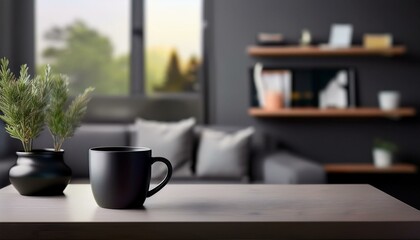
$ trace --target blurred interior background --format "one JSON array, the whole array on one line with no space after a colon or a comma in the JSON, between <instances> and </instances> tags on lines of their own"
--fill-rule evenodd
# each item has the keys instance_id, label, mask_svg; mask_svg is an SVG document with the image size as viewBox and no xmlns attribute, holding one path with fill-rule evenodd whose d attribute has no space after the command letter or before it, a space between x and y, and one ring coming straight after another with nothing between
<instances>
[{"instance_id":1,"label":"blurred interior background","mask_svg":"<svg viewBox=\"0 0 420 240\"><path fill-rule=\"evenodd\" d=\"M17 72L21 64L27 63L33 74L40 74L47 63L56 71L69 75L71 94L76 93L89 86L94 86L96 90L84 122L91 124L130 124L137 118L160 121L176 121L193 116L200 125L247 127L255 127L264 154L284 149L305 157L322 166L326 164L373 164L372 151L375 139L384 139L398 146L394 162L408 164L408 171L361 173L356 170L354 176L327 173L329 183L372 183L416 207L420 206L417 167L420 163L420 150L419 146L420 120L415 111L420 105L420 13L420 0L341 0L84 0L0 0L0 56L10 58L12 69ZM252 113L263 106L255 105L254 66L260 61L266 69L299 72L302 68L313 72L317 69L352 69L354 83L353 91L356 108L369 108L368 114L359 112L344 118L334 112L328 117L319 117L319 108L313 113L303 112L303 117L276 112ZM282 47L328 44L331 40L331 27L335 24L350 24L352 32L349 46L363 46L366 33L381 34L392 37L392 45L379 51L350 49L350 53L332 52L326 56L300 49L282 55ZM400 106L408 108L408 113L396 111L392 117L380 111L378 94L384 90L397 92L400 96ZM283 41L279 42L280 54L262 53L268 49L256 39L260 33L280 33ZM308 39L301 34L304 29L309 32L309 44ZM1 137L6 142L11 141L3 131Z\"/></svg>"}]
</instances>

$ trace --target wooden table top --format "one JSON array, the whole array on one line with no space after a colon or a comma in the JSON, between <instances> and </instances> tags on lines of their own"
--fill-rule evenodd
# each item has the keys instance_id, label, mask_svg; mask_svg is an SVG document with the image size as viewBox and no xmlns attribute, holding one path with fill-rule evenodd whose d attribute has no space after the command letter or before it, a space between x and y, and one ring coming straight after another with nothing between
<instances>
[{"instance_id":1,"label":"wooden table top","mask_svg":"<svg viewBox=\"0 0 420 240\"><path fill-rule=\"evenodd\" d=\"M343 236L364 239L395 237L399 239L420 237L420 212L392 197L369 185L182 185L172 184L165 187L161 192L146 200L145 209L117 210L102 209L96 205L89 185L69 185L65 191L65 196L57 197L30 197L20 196L12 186L0 189L0 240L12 236L17 239L28 239L35 233L39 236L49 238L66 233L77 239L85 238L100 239L117 238L119 233L129 238L144 237L152 239L196 239L201 237L222 238L257 238L261 239L285 237L304 238L310 237L329 238L339 238ZM22 231L22 223L26 230Z\"/></svg>"}]
</instances>

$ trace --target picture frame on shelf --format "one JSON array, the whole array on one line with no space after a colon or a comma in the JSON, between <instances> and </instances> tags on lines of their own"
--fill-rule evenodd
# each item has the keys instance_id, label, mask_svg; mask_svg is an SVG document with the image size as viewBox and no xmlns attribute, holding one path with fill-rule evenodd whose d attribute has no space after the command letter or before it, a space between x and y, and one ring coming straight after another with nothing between
<instances>
[{"instance_id":1,"label":"picture frame on shelf","mask_svg":"<svg viewBox=\"0 0 420 240\"><path fill-rule=\"evenodd\" d=\"M329 40L327 47L332 48L347 48L351 47L352 41L353 30L353 26L350 24L333 24L331 27L330 35Z\"/></svg>"}]
</instances>

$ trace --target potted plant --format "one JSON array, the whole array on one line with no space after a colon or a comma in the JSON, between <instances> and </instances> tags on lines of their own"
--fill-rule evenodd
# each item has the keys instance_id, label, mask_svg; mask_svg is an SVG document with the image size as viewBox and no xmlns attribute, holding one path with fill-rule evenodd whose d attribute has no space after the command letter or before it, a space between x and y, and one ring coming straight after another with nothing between
<instances>
[{"instance_id":1,"label":"potted plant","mask_svg":"<svg viewBox=\"0 0 420 240\"><path fill-rule=\"evenodd\" d=\"M373 154L374 161L374 165L379 168L385 168L391 166L393 161L393 157L398 148L395 144L378 138L379 139L375 139L374 143Z\"/></svg>"},{"instance_id":2,"label":"potted plant","mask_svg":"<svg viewBox=\"0 0 420 240\"><path fill-rule=\"evenodd\" d=\"M64 75L59 75L51 79L51 88L48 109L47 107L46 122L49 130L52 136L53 140L54 152L62 152L61 147L65 140L73 136L74 132L80 124L82 117L86 114L87 106L90 100L90 94L94 89L90 87L86 89L83 93L77 96L67 107L69 95L68 84L68 78Z\"/></svg>"},{"instance_id":3,"label":"potted plant","mask_svg":"<svg viewBox=\"0 0 420 240\"><path fill-rule=\"evenodd\" d=\"M71 179L71 169L64 163L63 158L64 151L60 149L32 149L33 142L43 129L46 123L54 122L55 126L68 124L66 118L72 118L79 121L85 112L89 99L86 95L92 90L89 89L83 94L77 97L69 106L68 110L62 109L63 113L60 118L55 117L58 111L56 105L57 96L53 95L57 92L57 87L56 82L65 81L63 76L51 74L51 70L49 66L46 67L44 75L31 78L26 65L22 65L18 78L10 71L8 59L3 58L0 62L0 109L2 113L0 117L6 124L6 130L12 138L15 138L21 141L24 150L17 152L17 163L9 170L9 178L12 184L18 191L21 195L57 195L61 194ZM73 124L74 129L78 124Z\"/></svg>"}]
</instances>

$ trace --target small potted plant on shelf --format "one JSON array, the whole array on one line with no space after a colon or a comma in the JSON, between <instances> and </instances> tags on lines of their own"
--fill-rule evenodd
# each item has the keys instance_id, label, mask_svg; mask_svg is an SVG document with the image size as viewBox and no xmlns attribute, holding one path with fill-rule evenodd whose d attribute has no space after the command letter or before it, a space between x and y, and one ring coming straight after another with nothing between
<instances>
[{"instance_id":1,"label":"small potted plant on shelf","mask_svg":"<svg viewBox=\"0 0 420 240\"><path fill-rule=\"evenodd\" d=\"M64 107L67 103L67 92L63 95L63 86L67 87L67 81L63 75L53 75L49 66L46 67L44 75L31 78L26 65L22 65L18 78L10 71L8 59L3 58L0 62L0 109L2 113L0 117L6 124L6 130L12 137L21 141L24 150L17 152L17 163L9 170L9 178L13 186L23 195L58 195L63 193L71 178L71 170L63 161L64 152L61 148L62 141L71 136L86 111L86 107L89 100L89 94L93 89L87 89L84 93L75 98L66 111ZM54 139L54 149L32 149L33 142L42 131L47 122ZM62 130L69 130L63 134Z\"/></svg>"},{"instance_id":2,"label":"small potted plant on shelf","mask_svg":"<svg viewBox=\"0 0 420 240\"><path fill-rule=\"evenodd\" d=\"M374 143L373 154L374 161L374 165L379 168L385 168L391 166L393 162L393 158L395 153L397 152L398 148L395 144L378 138L379 139L375 139Z\"/></svg>"}]
</instances>

